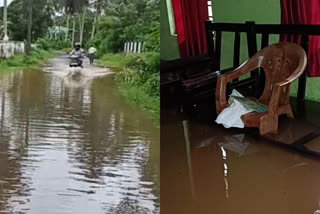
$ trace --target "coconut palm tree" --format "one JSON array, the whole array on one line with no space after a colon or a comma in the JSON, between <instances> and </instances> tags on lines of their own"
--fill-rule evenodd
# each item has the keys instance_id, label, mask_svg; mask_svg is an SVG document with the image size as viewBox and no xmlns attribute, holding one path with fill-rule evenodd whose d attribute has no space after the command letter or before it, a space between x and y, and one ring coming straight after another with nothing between
<instances>
[{"instance_id":1,"label":"coconut palm tree","mask_svg":"<svg viewBox=\"0 0 320 214\"><path fill-rule=\"evenodd\" d=\"M32 24L33 8L33 0L25 0L27 3L28 7L27 12L28 10L28 16L27 33L27 47L26 52L28 56L30 53L31 44L32 38Z\"/></svg>"},{"instance_id":2,"label":"coconut palm tree","mask_svg":"<svg viewBox=\"0 0 320 214\"><path fill-rule=\"evenodd\" d=\"M76 27L76 20L78 17L79 21L80 41L81 42L82 42L84 27L84 22L85 14L87 7L89 4L89 0L51 0L54 7L56 11L58 11L66 15L66 28L69 29L70 25L70 20L72 23L72 45L73 47L75 37ZM67 31L65 36L65 40L67 40L69 36L69 31Z\"/></svg>"},{"instance_id":3,"label":"coconut palm tree","mask_svg":"<svg viewBox=\"0 0 320 214\"><path fill-rule=\"evenodd\" d=\"M76 15L78 15L79 22L80 42L82 43L84 27L85 12L89 3L89 1L87 0L58 0L62 2L62 5L64 5L64 10L67 15L67 16L71 17L73 23L72 24L72 47L74 43L76 28L75 30L76 24ZM67 18L67 28L69 28L69 22L70 18Z\"/></svg>"},{"instance_id":4,"label":"coconut palm tree","mask_svg":"<svg viewBox=\"0 0 320 214\"><path fill-rule=\"evenodd\" d=\"M94 21L92 26L91 39L95 38L94 37L95 31L96 31L96 27L99 17L101 14L101 8L103 7L104 1L102 0L93 0L92 5L95 9L95 14Z\"/></svg>"},{"instance_id":5,"label":"coconut palm tree","mask_svg":"<svg viewBox=\"0 0 320 214\"><path fill-rule=\"evenodd\" d=\"M7 25L7 0L4 0L4 5L3 20L3 27L4 35L3 40L7 40L9 39L8 37L7 28L8 30Z\"/></svg>"}]
</instances>

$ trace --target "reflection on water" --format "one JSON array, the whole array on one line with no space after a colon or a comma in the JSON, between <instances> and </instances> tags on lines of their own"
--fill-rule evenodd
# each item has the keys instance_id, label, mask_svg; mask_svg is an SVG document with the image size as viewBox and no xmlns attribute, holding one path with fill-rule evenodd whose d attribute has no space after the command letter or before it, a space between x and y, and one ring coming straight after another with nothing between
<instances>
[{"instance_id":1,"label":"reflection on water","mask_svg":"<svg viewBox=\"0 0 320 214\"><path fill-rule=\"evenodd\" d=\"M319 210L320 192L320 159L305 155L284 148L255 137L238 129L231 130L194 121L184 121L178 114L168 111L161 111L161 212L168 214L212 214L232 214L236 213L255 214L267 214L274 213L289 214L314 213L315 210Z\"/></svg>"},{"instance_id":2,"label":"reflection on water","mask_svg":"<svg viewBox=\"0 0 320 214\"><path fill-rule=\"evenodd\" d=\"M34 214L53 213L61 214L68 213L86 214L91 213L159 213L159 129L153 127L152 122L141 113L127 105L122 101L113 84L112 78L106 77L94 80L90 87L67 87L61 78L54 75L40 71L28 71L2 74L0 78L0 212L9 213L30 213Z\"/></svg>"}]
</instances>

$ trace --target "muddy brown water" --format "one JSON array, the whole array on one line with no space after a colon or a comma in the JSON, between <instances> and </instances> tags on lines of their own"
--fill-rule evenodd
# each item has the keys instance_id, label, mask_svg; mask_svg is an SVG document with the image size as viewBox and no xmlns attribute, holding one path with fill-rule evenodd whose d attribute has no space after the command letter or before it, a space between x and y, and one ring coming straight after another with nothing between
<instances>
[{"instance_id":1,"label":"muddy brown water","mask_svg":"<svg viewBox=\"0 0 320 214\"><path fill-rule=\"evenodd\" d=\"M243 133L218 127L212 122L191 121L173 111L162 110L161 115L161 213L170 214L232 214L236 213L251 214L311 214L320 209L320 158L294 151L251 136L249 132ZM308 129L302 123L293 129L288 129L284 133L292 137L300 134ZM313 115L307 108L309 118L314 122L320 122L317 108ZM320 149L320 139L316 138L311 144ZM288 136L285 140L290 140Z\"/></svg>"},{"instance_id":2,"label":"muddy brown water","mask_svg":"<svg viewBox=\"0 0 320 214\"><path fill-rule=\"evenodd\" d=\"M52 73L39 70L29 70L4 73L0 75L0 213L60 214L75 213L79 214L122 213L159 213L160 183L159 129L146 113L141 112L123 99L115 87L112 76L100 77L93 80L84 87L69 87L62 78Z\"/></svg>"}]
</instances>

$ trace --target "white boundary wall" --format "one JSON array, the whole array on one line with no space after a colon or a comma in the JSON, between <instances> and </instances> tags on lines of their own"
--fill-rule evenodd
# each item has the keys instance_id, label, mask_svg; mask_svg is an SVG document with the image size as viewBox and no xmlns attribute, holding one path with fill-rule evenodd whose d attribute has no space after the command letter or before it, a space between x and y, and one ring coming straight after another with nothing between
<instances>
[{"instance_id":1,"label":"white boundary wall","mask_svg":"<svg viewBox=\"0 0 320 214\"><path fill-rule=\"evenodd\" d=\"M17 53L24 53L25 51L25 44L24 42L12 41L1 41L0 39L0 58L9 58L13 56Z\"/></svg>"}]
</instances>

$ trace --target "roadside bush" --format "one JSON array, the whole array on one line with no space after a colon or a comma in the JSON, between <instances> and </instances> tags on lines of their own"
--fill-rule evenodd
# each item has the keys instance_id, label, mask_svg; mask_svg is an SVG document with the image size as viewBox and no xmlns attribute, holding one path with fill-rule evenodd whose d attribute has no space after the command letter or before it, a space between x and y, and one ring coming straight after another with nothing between
<instances>
[{"instance_id":1,"label":"roadside bush","mask_svg":"<svg viewBox=\"0 0 320 214\"><path fill-rule=\"evenodd\" d=\"M43 38L39 38L36 42L38 48L39 48L43 50L47 50L51 49L51 45L48 40L48 39Z\"/></svg>"},{"instance_id":2,"label":"roadside bush","mask_svg":"<svg viewBox=\"0 0 320 214\"><path fill-rule=\"evenodd\" d=\"M149 34L148 34L144 37L145 41L145 47L144 45L145 51L149 51L160 52L160 29L161 28L157 27L153 29L153 31Z\"/></svg>"},{"instance_id":3,"label":"roadside bush","mask_svg":"<svg viewBox=\"0 0 320 214\"><path fill-rule=\"evenodd\" d=\"M55 39L45 38L39 38L36 42L38 48L44 50L59 50L70 47L70 40L64 40L64 38L58 39L60 38Z\"/></svg>"},{"instance_id":4,"label":"roadside bush","mask_svg":"<svg viewBox=\"0 0 320 214\"><path fill-rule=\"evenodd\" d=\"M100 63L107 66L112 68L117 71L115 77L116 81L121 84L119 84L122 90L124 95L130 100L134 101L137 105L141 107L149 110L154 113L156 118L158 118L160 113L160 54L156 52L145 52L147 53L135 54L105 54L97 61Z\"/></svg>"},{"instance_id":5,"label":"roadside bush","mask_svg":"<svg viewBox=\"0 0 320 214\"><path fill-rule=\"evenodd\" d=\"M32 49L30 54L29 56L25 56L22 54L15 55L14 57L4 60L0 61L0 68L16 68L32 66L40 64L46 59L50 57L52 54L52 53L47 51L36 49Z\"/></svg>"},{"instance_id":6,"label":"roadside bush","mask_svg":"<svg viewBox=\"0 0 320 214\"><path fill-rule=\"evenodd\" d=\"M160 96L160 77L159 73L155 73L151 75L150 76L150 77L143 85L144 90L151 96L161 97Z\"/></svg>"},{"instance_id":7,"label":"roadside bush","mask_svg":"<svg viewBox=\"0 0 320 214\"><path fill-rule=\"evenodd\" d=\"M122 60L123 66L122 64L123 69L116 74L116 80L121 83L130 86L140 86L148 95L153 96L160 96L160 53L145 53L143 54L134 54L125 56L126 60Z\"/></svg>"}]
</instances>

